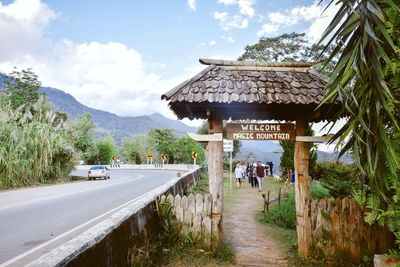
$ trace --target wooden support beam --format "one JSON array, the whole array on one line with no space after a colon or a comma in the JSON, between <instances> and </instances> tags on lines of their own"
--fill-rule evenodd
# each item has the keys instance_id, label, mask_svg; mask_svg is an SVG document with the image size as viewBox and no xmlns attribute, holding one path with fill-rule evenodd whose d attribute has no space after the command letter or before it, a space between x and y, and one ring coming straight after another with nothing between
<instances>
[{"instance_id":1,"label":"wooden support beam","mask_svg":"<svg viewBox=\"0 0 400 267\"><path fill-rule=\"evenodd\" d=\"M335 134L327 134L329 135L317 136L296 136L296 141L303 142L308 142L321 143L325 143L330 141L334 135Z\"/></svg>"},{"instance_id":2,"label":"wooden support beam","mask_svg":"<svg viewBox=\"0 0 400 267\"><path fill-rule=\"evenodd\" d=\"M193 113L191 108L188 104L187 102L185 105L187 110L189 114L189 119L193 119L194 118Z\"/></svg>"},{"instance_id":3,"label":"wooden support beam","mask_svg":"<svg viewBox=\"0 0 400 267\"><path fill-rule=\"evenodd\" d=\"M218 141L223 141L223 137L222 133L216 133L205 135L192 133L188 132L190 133L187 133L189 137L195 141L200 142Z\"/></svg>"},{"instance_id":4,"label":"wooden support beam","mask_svg":"<svg viewBox=\"0 0 400 267\"><path fill-rule=\"evenodd\" d=\"M212 197L212 210L213 230L219 237L222 232L222 224L223 202L223 144L222 140L218 141L210 141L208 144L208 165L209 187L209 191ZM222 120L210 113L209 125L213 128L209 128L209 134L222 133Z\"/></svg>"},{"instance_id":5,"label":"wooden support beam","mask_svg":"<svg viewBox=\"0 0 400 267\"><path fill-rule=\"evenodd\" d=\"M309 256L312 243L311 230L311 198L309 186L310 186L310 182L308 169L309 163L309 154L307 142L295 141L295 148L294 162L295 170L295 193L297 229L298 247L298 253L302 256L307 257ZM304 116L296 119L296 135L301 136L305 135L308 123Z\"/></svg>"}]
</instances>

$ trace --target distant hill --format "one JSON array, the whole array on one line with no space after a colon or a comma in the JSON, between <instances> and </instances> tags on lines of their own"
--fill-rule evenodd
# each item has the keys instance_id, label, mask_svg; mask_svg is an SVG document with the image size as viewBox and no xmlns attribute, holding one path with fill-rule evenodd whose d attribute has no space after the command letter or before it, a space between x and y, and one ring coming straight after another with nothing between
<instances>
[{"instance_id":1,"label":"distant hill","mask_svg":"<svg viewBox=\"0 0 400 267\"><path fill-rule=\"evenodd\" d=\"M128 117L130 116L121 116L108 112L88 107L77 101L73 96L58 89L47 87L41 87L40 92L44 93L52 104L56 109L68 113L73 119L86 112L90 113L97 126L96 134L99 139L103 138L109 133L111 133L117 144L121 144L124 138L147 133L150 128L166 128L173 129L177 135L182 135L191 132L196 132L197 129L186 125L180 121L168 119L160 114L156 113L146 116ZM277 141L241 141L242 146L236 157L238 159L253 161L261 160L262 162L273 161L275 170L279 168L282 149ZM336 161L337 157L337 153L318 151L318 161L327 160ZM2 87L6 76L0 73L0 91ZM348 163L352 160L346 155L340 160Z\"/></svg>"},{"instance_id":2,"label":"distant hill","mask_svg":"<svg viewBox=\"0 0 400 267\"><path fill-rule=\"evenodd\" d=\"M91 114L93 121L97 124L96 135L99 139L106 137L108 133L111 133L117 144L121 144L124 138L147 133L152 128L166 128L173 129L176 134L181 135L185 134L188 132L196 132L196 128L190 127L179 121L169 119L158 113L156 113L146 116L138 116L134 117L128 116L121 116L108 112L88 107L77 101L73 96L58 89L47 87L42 87L38 90L47 96L48 101L53 105L55 109L69 114L74 119L86 112ZM4 80L6 76L0 73L0 88L2 88Z\"/></svg>"}]
</instances>

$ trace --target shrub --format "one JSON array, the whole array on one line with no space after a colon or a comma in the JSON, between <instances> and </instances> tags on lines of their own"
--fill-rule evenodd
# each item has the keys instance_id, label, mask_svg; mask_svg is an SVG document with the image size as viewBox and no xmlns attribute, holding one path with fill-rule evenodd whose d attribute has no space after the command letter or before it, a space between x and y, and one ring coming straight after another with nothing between
<instances>
[{"instance_id":1,"label":"shrub","mask_svg":"<svg viewBox=\"0 0 400 267\"><path fill-rule=\"evenodd\" d=\"M324 161L316 165L311 175L314 180L318 180L325 188L329 190L330 195L335 198L342 198L347 196L351 196L354 190L360 189L362 186L361 179L354 174L354 167L340 162L336 163L337 162Z\"/></svg>"},{"instance_id":2,"label":"shrub","mask_svg":"<svg viewBox=\"0 0 400 267\"><path fill-rule=\"evenodd\" d=\"M294 192L290 192L287 199L281 201L280 205L276 204L272 205L270 208L267 219L268 222L271 223L275 224L284 228L293 229L297 228L296 227L296 221L295 200L295 196Z\"/></svg>"},{"instance_id":3,"label":"shrub","mask_svg":"<svg viewBox=\"0 0 400 267\"><path fill-rule=\"evenodd\" d=\"M324 185L324 184L319 181L313 181L311 184L310 191L312 199L321 199L326 198L331 196L330 193L329 189L327 189Z\"/></svg>"}]
</instances>

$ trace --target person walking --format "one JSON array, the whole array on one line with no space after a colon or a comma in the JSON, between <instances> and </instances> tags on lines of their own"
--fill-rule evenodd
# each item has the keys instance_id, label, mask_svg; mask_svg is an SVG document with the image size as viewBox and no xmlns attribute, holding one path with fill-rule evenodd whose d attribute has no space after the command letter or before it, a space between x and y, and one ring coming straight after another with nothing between
<instances>
[{"instance_id":1,"label":"person walking","mask_svg":"<svg viewBox=\"0 0 400 267\"><path fill-rule=\"evenodd\" d=\"M273 162L271 161L269 162L268 163L271 176L273 176Z\"/></svg>"},{"instance_id":2,"label":"person walking","mask_svg":"<svg viewBox=\"0 0 400 267\"><path fill-rule=\"evenodd\" d=\"M254 169L253 164L249 163L246 170L249 181L250 186L253 187L254 187L254 181L255 177L254 179L253 169L253 167Z\"/></svg>"},{"instance_id":3,"label":"person walking","mask_svg":"<svg viewBox=\"0 0 400 267\"><path fill-rule=\"evenodd\" d=\"M259 191L260 193L263 189L263 180L265 175L266 175L264 166L261 165L261 161L258 161L256 168L256 175L258 183Z\"/></svg>"},{"instance_id":4,"label":"person walking","mask_svg":"<svg viewBox=\"0 0 400 267\"><path fill-rule=\"evenodd\" d=\"M242 178L243 180L245 176L245 175L243 170L239 163L237 163L235 170L235 175L237 182L237 186L240 187L241 185Z\"/></svg>"}]
</instances>

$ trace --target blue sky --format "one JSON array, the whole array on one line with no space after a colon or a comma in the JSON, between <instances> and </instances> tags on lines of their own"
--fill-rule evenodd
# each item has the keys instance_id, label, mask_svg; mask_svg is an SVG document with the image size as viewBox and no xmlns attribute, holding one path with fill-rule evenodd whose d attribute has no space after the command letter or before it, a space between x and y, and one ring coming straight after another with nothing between
<instances>
[{"instance_id":1,"label":"blue sky","mask_svg":"<svg viewBox=\"0 0 400 267\"><path fill-rule=\"evenodd\" d=\"M235 59L243 53L245 45L257 42L261 36L273 36L286 32L305 32L311 41L317 41L335 11L334 7L322 14L324 6L318 6L316 1L262 0L154 0L139 1L127 0L113 1L95 0L75 1L45 0L26 0L0 1L0 72L7 73L15 66L20 69L30 67L38 74L43 85L58 88L71 94L83 104L118 114L135 116L159 112L166 116L173 118L172 112L168 110L166 102L160 100L160 95L205 68L197 62L199 58Z\"/></svg>"}]
</instances>

